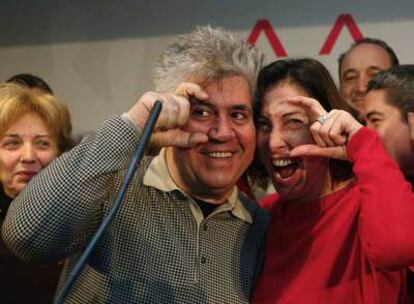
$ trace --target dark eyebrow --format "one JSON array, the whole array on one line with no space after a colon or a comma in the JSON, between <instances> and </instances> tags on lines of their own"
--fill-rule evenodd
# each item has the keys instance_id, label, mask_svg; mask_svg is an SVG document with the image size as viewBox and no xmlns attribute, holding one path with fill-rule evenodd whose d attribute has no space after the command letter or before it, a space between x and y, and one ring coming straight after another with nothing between
<instances>
[{"instance_id":1,"label":"dark eyebrow","mask_svg":"<svg viewBox=\"0 0 414 304\"><path fill-rule=\"evenodd\" d=\"M252 107L248 105L244 104L239 104L241 105L235 105L234 104L233 109L237 110L248 111L252 111Z\"/></svg>"},{"instance_id":2,"label":"dark eyebrow","mask_svg":"<svg viewBox=\"0 0 414 304\"><path fill-rule=\"evenodd\" d=\"M192 96L190 98L190 104L191 106L200 105L207 105L207 106L211 105L208 101L204 100L197 99L196 97Z\"/></svg>"}]
</instances>

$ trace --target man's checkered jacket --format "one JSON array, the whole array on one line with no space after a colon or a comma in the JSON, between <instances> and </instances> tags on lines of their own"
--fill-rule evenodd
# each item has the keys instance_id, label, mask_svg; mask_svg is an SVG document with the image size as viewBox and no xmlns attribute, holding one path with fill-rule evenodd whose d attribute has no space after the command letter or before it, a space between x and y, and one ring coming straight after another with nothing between
<instances>
[{"instance_id":1,"label":"man's checkered jacket","mask_svg":"<svg viewBox=\"0 0 414 304\"><path fill-rule=\"evenodd\" d=\"M269 219L267 212L240 196L244 210L250 214L252 223L235 216L235 212L225 208L212 214L198 224L190 207L194 208L194 201L179 190L165 191L143 184L143 176L153 158L145 157L142 162L126 194L120 210L66 299L66 303L248 303L256 279L262 267L266 232ZM113 116L103 123L96 133L86 136L77 147L63 155L35 177L18 198L12 203L2 229L4 240L14 253L26 260L45 262L68 258L60 281L61 286L85 245L111 207L139 138L139 132L121 116Z\"/></svg>"}]
</instances>

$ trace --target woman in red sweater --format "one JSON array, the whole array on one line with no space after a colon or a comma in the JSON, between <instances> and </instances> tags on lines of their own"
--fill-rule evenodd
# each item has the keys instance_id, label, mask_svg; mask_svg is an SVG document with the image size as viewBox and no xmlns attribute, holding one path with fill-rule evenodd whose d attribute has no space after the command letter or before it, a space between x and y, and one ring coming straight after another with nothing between
<instances>
[{"instance_id":1,"label":"woman in red sweater","mask_svg":"<svg viewBox=\"0 0 414 304\"><path fill-rule=\"evenodd\" d=\"M342 110L330 110L342 104L334 83L326 69L317 61L310 59L295 60L283 60L272 63L261 71L258 82L257 137L258 153L278 193L264 200L263 205L268 208L272 216L268 239L266 260L262 274L257 283L253 298L253 303L309 303L402 303L405 299L406 267L414 262L414 196L397 165L385 152L376 133L364 127L347 112Z\"/></svg>"}]
</instances>

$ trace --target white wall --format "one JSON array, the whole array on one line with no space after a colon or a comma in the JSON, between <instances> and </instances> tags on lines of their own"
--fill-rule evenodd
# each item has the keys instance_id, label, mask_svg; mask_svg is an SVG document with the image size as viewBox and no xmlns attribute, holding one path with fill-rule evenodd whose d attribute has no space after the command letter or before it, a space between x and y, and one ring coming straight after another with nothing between
<instances>
[{"instance_id":1,"label":"white wall","mask_svg":"<svg viewBox=\"0 0 414 304\"><path fill-rule=\"evenodd\" d=\"M412 32L414 28L414 1L352 1L324 0L256 1L219 0L201 1L179 0L143 1L92 1L46 0L42 1L2 0L0 14L0 80L4 80L17 73L28 72L38 75L47 80L56 93L68 103L72 114L75 130L81 132L95 129L98 123L112 113L123 113L139 95L151 88L150 71L162 48L173 41L176 35L190 31L196 25L211 24L227 28L246 40L258 19L265 19L269 21L290 57L313 57L322 61L336 77L336 59L353 41L347 29L343 29L331 53L324 56L317 55L339 15L350 14L356 22L363 35L384 39L395 49L402 63L414 63ZM268 62L276 58L263 32L256 43L266 53Z\"/></svg>"}]
</instances>

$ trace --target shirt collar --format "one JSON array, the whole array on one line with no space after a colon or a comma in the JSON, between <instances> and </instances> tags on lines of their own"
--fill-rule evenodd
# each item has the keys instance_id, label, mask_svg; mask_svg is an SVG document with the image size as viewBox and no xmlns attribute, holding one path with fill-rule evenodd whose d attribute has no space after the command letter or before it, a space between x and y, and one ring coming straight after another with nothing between
<instances>
[{"instance_id":1,"label":"shirt collar","mask_svg":"<svg viewBox=\"0 0 414 304\"><path fill-rule=\"evenodd\" d=\"M179 191L188 197L190 196L184 192L176 185L171 176L167 166L166 157L166 150L167 149L163 148L158 155L153 158L144 176L143 183L146 186L150 186L166 192L170 192L174 190L178 190ZM229 211L235 216L251 224L253 223L253 218L249 211L245 208L243 204L240 200L237 187L235 186L232 191L226 203L219 206L213 213L213 214L224 211Z\"/></svg>"}]
</instances>

